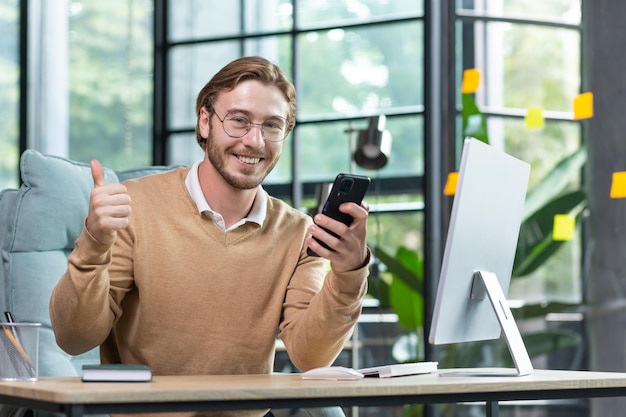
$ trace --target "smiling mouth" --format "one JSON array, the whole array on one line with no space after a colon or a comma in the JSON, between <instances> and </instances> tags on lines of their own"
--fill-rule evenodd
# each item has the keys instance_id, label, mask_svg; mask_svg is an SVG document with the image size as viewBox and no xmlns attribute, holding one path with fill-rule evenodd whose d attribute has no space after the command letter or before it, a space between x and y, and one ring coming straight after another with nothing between
<instances>
[{"instance_id":1,"label":"smiling mouth","mask_svg":"<svg viewBox=\"0 0 626 417\"><path fill-rule=\"evenodd\" d=\"M240 156L238 155L237 157L241 162L252 165L256 165L256 164L260 163L260 162L262 158L258 157L252 157Z\"/></svg>"}]
</instances>

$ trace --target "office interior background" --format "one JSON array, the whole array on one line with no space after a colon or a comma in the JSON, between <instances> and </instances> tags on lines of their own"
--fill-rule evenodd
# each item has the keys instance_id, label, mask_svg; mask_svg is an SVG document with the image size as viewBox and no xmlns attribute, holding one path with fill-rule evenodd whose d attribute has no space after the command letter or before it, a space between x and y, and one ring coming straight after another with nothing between
<instances>
[{"instance_id":1,"label":"office interior background","mask_svg":"<svg viewBox=\"0 0 626 417\"><path fill-rule=\"evenodd\" d=\"M297 126L285 143L282 159L263 185L270 193L303 210L315 210L319 185L330 182L338 171L369 175L373 180L366 200L372 205L369 228L369 245L393 256L407 250L418 260L421 290L414 328L375 320L360 325L362 366L406 359L453 358L446 348L435 348L425 343L453 196L442 193L449 173L457 170L464 134L462 80L465 69L480 70L480 87L471 94L486 121L490 144L532 164L530 191L559 167L561 162L582 149L587 155L585 165L565 178L560 192L585 191L585 200L572 211L577 227L535 271L513 277L508 295L513 305L545 308L532 317L518 317L523 332L546 334L555 329L576 333L576 344L552 348L533 359L538 367L625 371L623 293L623 200L610 198L611 173L626 170L623 136L623 57L617 56L625 37L618 17L626 11L620 0L268 0L215 1L169 0L0 0L0 188L19 187L19 156L26 147L84 162L96 157L109 168L123 169L155 164L190 164L203 156L194 136L196 93L227 62L244 55L261 55L283 66L298 90ZM387 164L377 169L364 169L353 162L354 132L366 128L370 117L385 115L393 141ZM506 412L581 415L621 409L617 399L562 405L513 405ZM590 90L594 95L594 115L590 119L574 120L573 98ZM371 281L391 279L388 265L374 257ZM528 113L540 109L541 123L529 126ZM380 312L394 312L393 306L377 307L375 302L364 311ZM457 413L473 414L472 407L458 407ZM402 349L397 340L401 339L414 347Z\"/></svg>"}]
</instances>

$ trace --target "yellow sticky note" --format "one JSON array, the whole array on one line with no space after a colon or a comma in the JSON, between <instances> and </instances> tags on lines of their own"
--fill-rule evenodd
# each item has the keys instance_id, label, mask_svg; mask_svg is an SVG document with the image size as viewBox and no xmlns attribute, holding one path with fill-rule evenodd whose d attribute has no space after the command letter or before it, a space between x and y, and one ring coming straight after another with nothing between
<instances>
[{"instance_id":1,"label":"yellow sticky note","mask_svg":"<svg viewBox=\"0 0 626 417\"><path fill-rule=\"evenodd\" d=\"M567 214L558 214L554 216L553 233L553 240L558 241L565 241L570 240L573 238L575 227L575 218Z\"/></svg>"},{"instance_id":2,"label":"yellow sticky note","mask_svg":"<svg viewBox=\"0 0 626 417\"><path fill-rule=\"evenodd\" d=\"M462 88L462 93L474 93L478 89L480 81L480 72L476 69L467 69L463 71Z\"/></svg>"},{"instance_id":3,"label":"yellow sticky note","mask_svg":"<svg viewBox=\"0 0 626 417\"><path fill-rule=\"evenodd\" d=\"M626 171L621 172L614 172L612 175L612 181L610 191L610 198L626 198Z\"/></svg>"},{"instance_id":4,"label":"yellow sticky note","mask_svg":"<svg viewBox=\"0 0 626 417\"><path fill-rule=\"evenodd\" d=\"M525 123L526 129L540 129L544 127L545 123L545 119L543 113L543 108L529 108L525 117Z\"/></svg>"},{"instance_id":5,"label":"yellow sticky note","mask_svg":"<svg viewBox=\"0 0 626 417\"><path fill-rule=\"evenodd\" d=\"M579 95L573 100L574 120L587 119L593 117L593 93L589 92L586 92Z\"/></svg>"},{"instance_id":6,"label":"yellow sticky note","mask_svg":"<svg viewBox=\"0 0 626 417\"><path fill-rule=\"evenodd\" d=\"M455 194L457 186L458 178L458 172L450 172L447 179L446 184L443 191L444 195L449 196L451 196Z\"/></svg>"}]
</instances>

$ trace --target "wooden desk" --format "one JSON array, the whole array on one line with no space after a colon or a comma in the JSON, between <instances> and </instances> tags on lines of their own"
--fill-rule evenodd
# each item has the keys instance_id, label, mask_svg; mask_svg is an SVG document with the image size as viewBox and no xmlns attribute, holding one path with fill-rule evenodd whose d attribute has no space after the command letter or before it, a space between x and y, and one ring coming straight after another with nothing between
<instances>
[{"instance_id":1,"label":"wooden desk","mask_svg":"<svg viewBox=\"0 0 626 417\"><path fill-rule=\"evenodd\" d=\"M302 380L298 374L217 376L159 376L149 383L83 383L77 378L42 378L34 382L0 382L0 404L59 412L71 417L94 413L117 413L253 409L329 406L387 406L407 404L450 403L463 401L487 403L487 410L497 408L498 401L535 399L584 398L626 395L626 373L612 373L536 370L533 375L521 377L444 377L434 374L386 379L368 378L356 381L328 381Z\"/></svg>"}]
</instances>

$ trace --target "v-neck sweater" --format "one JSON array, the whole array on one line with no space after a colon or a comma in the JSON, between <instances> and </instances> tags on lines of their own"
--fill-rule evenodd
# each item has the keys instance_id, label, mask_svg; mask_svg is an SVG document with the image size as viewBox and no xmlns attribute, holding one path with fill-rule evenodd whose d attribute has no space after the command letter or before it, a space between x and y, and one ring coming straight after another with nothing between
<instances>
[{"instance_id":1,"label":"v-neck sweater","mask_svg":"<svg viewBox=\"0 0 626 417\"><path fill-rule=\"evenodd\" d=\"M133 203L129 226L119 231L113 245L102 245L84 229L68 259L68 268L53 291L50 306L51 320L58 344L69 354L79 354L99 345L103 363L141 363L151 366L156 375L198 374L247 374L272 372L276 335L282 339L293 363L301 370L332 364L349 338L361 310L361 303L367 289L367 267L344 273L333 273L322 258L307 256L306 247L311 217L268 195L267 214L262 226L250 222L226 233L198 211L185 186L185 179L189 168L179 168L173 171L124 182Z\"/></svg>"}]
</instances>

